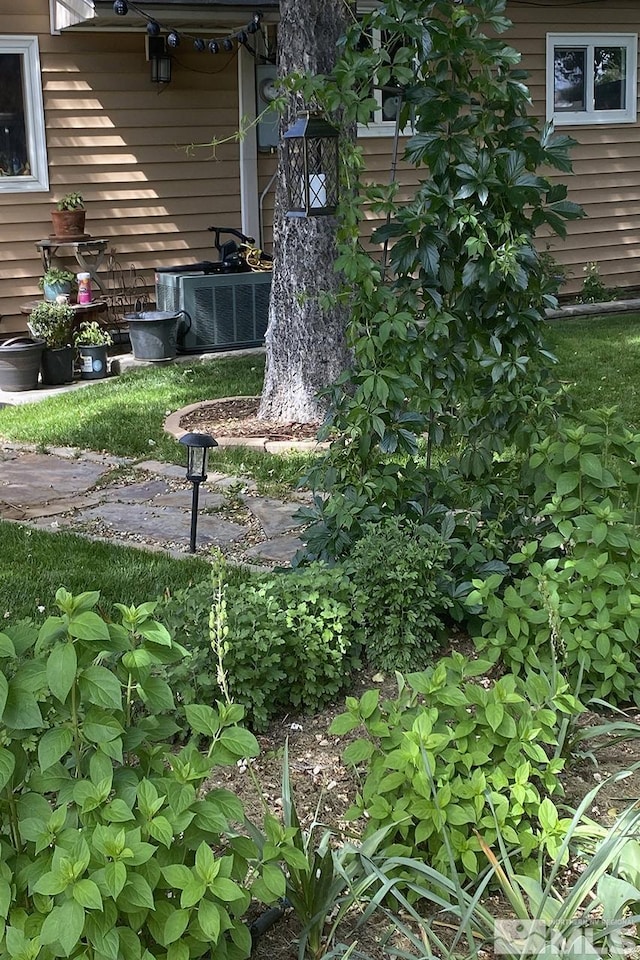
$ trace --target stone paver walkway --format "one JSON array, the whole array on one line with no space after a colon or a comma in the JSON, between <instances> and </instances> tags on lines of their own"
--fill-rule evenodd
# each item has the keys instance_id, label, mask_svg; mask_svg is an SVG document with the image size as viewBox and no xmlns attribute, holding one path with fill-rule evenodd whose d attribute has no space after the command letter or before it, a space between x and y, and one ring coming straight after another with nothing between
<instances>
[{"instance_id":1,"label":"stone paver walkway","mask_svg":"<svg viewBox=\"0 0 640 960\"><path fill-rule=\"evenodd\" d=\"M140 462L66 448L43 453L8 444L0 454L0 519L26 523L50 531L64 529L89 537L119 544L167 551L176 556L189 556L192 485L185 480L185 468L152 460ZM302 543L296 535L298 503L285 503L257 495L253 481L211 472L200 493L197 546L197 554L206 555L211 547L220 547L231 560L256 565L289 564Z\"/></svg>"}]
</instances>

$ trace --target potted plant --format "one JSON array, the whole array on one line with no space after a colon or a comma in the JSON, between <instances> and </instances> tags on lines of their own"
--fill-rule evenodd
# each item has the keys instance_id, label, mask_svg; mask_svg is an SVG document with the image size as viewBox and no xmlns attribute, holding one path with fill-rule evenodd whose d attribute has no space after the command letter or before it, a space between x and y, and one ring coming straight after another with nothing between
<instances>
[{"instance_id":1,"label":"potted plant","mask_svg":"<svg viewBox=\"0 0 640 960\"><path fill-rule=\"evenodd\" d=\"M39 286L42 290L46 301L56 301L57 297L70 294L75 276L71 271L54 267L50 267L39 281Z\"/></svg>"},{"instance_id":2,"label":"potted plant","mask_svg":"<svg viewBox=\"0 0 640 960\"><path fill-rule=\"evenodd\" d=\"M56 208L51 211L53 230L53 238L63 240L82 240L88 236L84 233L86 213L83 197L79 193L75 192L64 195L57 203Z\"/></svg>"},{"instance_id":3,"label":"potted plant","mask_svg":"<svg viewBox=\"0 0 640 960\"><path fill-rule=\"evenodd\" d=\"M74 318L73 309L67 304L45 300L39 303L30 314L28 323L31 333L45 342L41 363L43 385L59 385L73 381L74 348L71 343Z\"/></svg>"},{"instance_id":4,"label":"potted plant","mask_svg":"<svg viewBox=\"0 0 640 960\"><path fill-rule=\"evenodd\" d=\"M95 379L105 377L107 373L107 347L114 343L108 331L101 327L97 321L83 321L74 335L74 343L78 350L80 359L81 379Z\"/></svg>"}]
</instances>

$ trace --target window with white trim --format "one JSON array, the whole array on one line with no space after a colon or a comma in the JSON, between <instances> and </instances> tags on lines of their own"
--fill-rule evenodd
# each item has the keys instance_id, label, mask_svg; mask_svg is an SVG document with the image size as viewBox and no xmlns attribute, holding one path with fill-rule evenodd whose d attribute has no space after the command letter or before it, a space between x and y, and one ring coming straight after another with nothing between
<instances>
[{"instance_id":1,"label":"window with white trim","mask_svg":"<svg viewBox=\"0 0 640 960\"><path fill-rule=\"evenodd\" d=\"M0 36L0 192L46 191L49 187L38 38L29 36Z\"/></svg>"},{"instance_id":2,"label":"window with white trim","mask_svg":"<svg viewBox=\"0 0 640 960\"><path fill-rule=\"evenodd\" d=\"M397 93L394 87L393 81L383 89L377 88L373 80L371 86L371 96L377 101L377 107L373 112L368 125L358 124L358 136L372 137L387 136L392 136L395 131L397 114L401 106L401 94L399 86ZM369 38L363 38L364 42L368 42L375 51L385 46L392 60L400 41L399 38L393 41L390 34L385 31L373 30ZM411 130L400 131L405 135L411 134Z\"/></svg>"},{"instance_id":3,"label":"window with white trim","mask_svg":"<svg viewBox=\"0 0 640 960\"><path fill-rule=\"evenodd\" d=\"M636 121L637 109L637 34L547 34L547 119L558 125L586 125L606 123L631 123Z\"/></svg>"}]
</instances>

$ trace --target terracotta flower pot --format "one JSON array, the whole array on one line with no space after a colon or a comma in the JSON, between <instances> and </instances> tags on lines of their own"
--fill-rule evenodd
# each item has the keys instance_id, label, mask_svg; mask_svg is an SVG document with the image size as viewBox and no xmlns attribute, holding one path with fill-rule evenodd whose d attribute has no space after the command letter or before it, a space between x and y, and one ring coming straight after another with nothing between
<instances>
[{"instance_id":1,"label":"terracotta flower pot","mask_svg":"<svg viewBox=\"0 0 640 960\"><path fill-rule=\"evenodd\" d=\"M85 229L86 210L82 209L74 210L52 210L51 215L53 227L53 232L52 237L56 239L79 240L86 238Z\"/></svg>"}]
</instances>

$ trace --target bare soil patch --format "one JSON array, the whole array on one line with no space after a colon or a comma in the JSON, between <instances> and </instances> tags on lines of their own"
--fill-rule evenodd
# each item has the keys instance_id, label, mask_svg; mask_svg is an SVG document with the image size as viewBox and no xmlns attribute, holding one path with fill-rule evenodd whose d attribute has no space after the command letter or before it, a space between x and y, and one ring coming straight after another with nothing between
<instances>
[{"instance_id":1,"label":"bare soil patch","mask_svg":"<svg viewBox=\"0 0 640 960\"><path fill-rule=\"evenodd\" d=\"M259 397L244 398L229 398L203 403L201 407L186 414L180 421L180 426L183 430L208 433L215 437L262 438L269 440L315 440L320 424L294 423L278 423L273 421L258 419L257 414L259 402Z\"/></svg>"}]
</instances>

